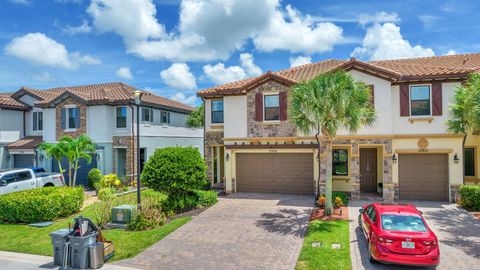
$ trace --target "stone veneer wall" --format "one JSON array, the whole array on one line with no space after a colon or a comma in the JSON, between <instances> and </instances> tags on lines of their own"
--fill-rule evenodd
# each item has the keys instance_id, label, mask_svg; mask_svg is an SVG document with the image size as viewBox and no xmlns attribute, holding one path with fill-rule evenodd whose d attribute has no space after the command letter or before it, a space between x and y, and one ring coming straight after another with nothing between
<instances>
[{"instance_id":1,"label":"stone veneer wall","mask_svg":"<svg viewBox=\"0 0 480 270\"><path fill-rule=\"evenodd\" d=\"M135 181L136 179L137 162L136 157L136 136L113 136L113 151L114 149L113 156L113 172L116 172L116 156L115 147L126 147L126 175L127 179L125 180L130 180ZM128 177L132 175L134 177Z\"/></svg>"},{"instance_id":2,"label":"stone veneer wall","mask_svg":"<svg viewBox=\"0 0 480 270\"><path fill-rule=\"evenodd\" d=\"M223 142L224 132L222 131L211 131L209 132L205 132L205 136L204 141L205 142L204 149L204 156L207 167L207 177L209 181L213 181L213 168L211 168L212 160L212 150L211 146L214 145L222 145L225 143Z\"/></svg>"},{"instance_id":3,"label":"stone veneer wall","mask_svg":"<svg viewBox=\"0 0 480 270\"><path fill-rule=\"evenodd\" d=\"M56 116L56 139L58 140L65 135L70 135L68 136L76 137L87 132L86 127L86 122L87 106L83 103L71 97L68 97L60 102L55 106ZM80 110L80 127L75 130L71 132L67 132L62 128L61 117L61 111L66 105L76 105Z\"/></svg>"},{"instance_id":4,"label":"stone veneer wall","mask_svg":"<svg viewBox=\"0 0 480 270\"><path fill-rule=\"evenodd\" d=\"M255 93L273 92L288 91L289 89L288 87L272 81L270 81L252 90L247 93L247 125L248 137L295 137L297 133L295 126L287 121L282 121L271 123L261 122L255 121ZM287 104L287 111L289 106Z\"/></svg>"},{"instance_id":5,"label":"stone veneer wall","mask_svg":"<svg viewBox=\"0 0 480 270\"><path fill-rule=\"evenodd\" d=\"M459 190L461 185L455 185L451 184L450 187L450 194L451 202L458 202L460 198L459 197Z\"/></svg>"},{"instance_id":6,"label":"stone veneer wall","mask_svg":"<svg viewBox=\"0 0 480 270\"><path fill-rule=\"evenodd\" d=\"M396 188L394 183L393 185L392 172L392 162L391 158L392 150L392 139L342 139L340 140L335 140L333 144L350 145L352 146L349 169L352 188L351 195L352 199L360 199L360 156L359 148L363 145L384 145L383 168L383 184L384 188L383 193L383 197L385 201L392 201L397 197L398 199L398 184ZM320 181L319 186L320 194L325 194L326 178L326 149L323 142L321 146L320 165Z\"/></svg>"}]
</instances>

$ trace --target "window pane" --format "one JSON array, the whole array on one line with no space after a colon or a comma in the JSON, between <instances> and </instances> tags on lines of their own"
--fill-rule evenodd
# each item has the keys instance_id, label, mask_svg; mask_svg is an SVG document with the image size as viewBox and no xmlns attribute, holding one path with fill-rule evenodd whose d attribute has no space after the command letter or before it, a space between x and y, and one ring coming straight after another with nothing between
<instances>
[{"instance_id":1,"label":"window pane","mask_svg":"<svg viewBox=\"0 0 480 270\"><path fill-rule=\"evenodd\" d=\"M8 185L9 184L15 182L16 176L15 178L15 174L9 174L5 175L0 179L6 181Z\"/></svg>"},{"instance_id":2,"label":"window pane","mask_svg":"<svg viewBox=\"0 0 480 270\"><path fill-rule=\"evenodd\" d=\"M43 112L38 112L38 117L37 115L38 123L38 130L41 131L43 130Z\"/></svg>"},{"instance_id":3,"label":"window pane","mask_svg":"<svg viewBox=\"0 0 480 270\"><path fill-rule=\"evenodd\" d=\"M425 224L422 219L418 216L394 215L381 215L381 223L382 229L386 230L397 231L420 232L426 232L428 231Z\"/></svg>"},{"instance_id":4,"label":"window pane","mask_svg":"<svg viewBox=\"0 0 480 270\"><path fill-rule=\"evenodd\" d=\"M223 111L217 112L212 111L212 123L223 123L224 119L223 118Z\"/></svg>"},{"instance_id":5,"label":"window pane","mask_svg":"<svg viewBox=\"0 0 480 270\"><path fill-rule=\"evenodd\" d=\"M279 108L277 107L270 108L266 107L265 110L265 120L279 120Z\"/></svg>"},{"instance_id":6,"label":"window pane","mask_svg":"<svg viewBox=\"0 0 480 270\"><path fill-rule=\"evenodd\" d=\"M213 100L212 103L212 111L223 111L223 100Z\"/></svg>"},{"instance_id":7,"label":"window pane","mask_svg":"<svg viewBox=\"0 0 480 270\"><path fill-rule=\"evenodd\" d=\"M76 112L75 108L69 108L68 111L68 127L66 127L71 129L76 128L75 124Z\"/></svg>"},{"instance_id":8,"label":"window pane","mask_svg":"<svg viewBox=\"0 0 480 270\"><path fill-rule=\"evenodd\" d=\"M263 105L267 108L268 107L279 107L279 96L277 95L267 95L264 97L265 103L265 105Z\"/></svg>"},{"instance_id":9,"label":"window pane","mask_svg":"<svg viewBox=\"0 0 480 270\"><path fill-rule=\"evenodd\" d=\"M126 107L117 107L116 110L117 116L116 123L116 127L119 128L125 128L126 126Z\"/></svg>"},{"instance_id":10,"label":"window pane","mask_svg":"<svg viewBox=\"0 0 480 270\"><path fill-rule=\"evenodd\" d=\"M475 165L474 148L465 148L464 154L465 172L465 176L475 176Z\"/></svg>"},{"instance_id":11,"label":"window pane","mask_svg":"<svg viewBox=\"0 0 480 270\"><path fill-rule=\"evenodd\" d=\"M348 150L346 149L334 149L332 155L332 174L335 175L344 176L348 175Z\"/></svg>"},{"instance_id":12,"label":"window pane","mask_svg":"<svg viewBox=\"0 0 480 270\"><path fill-rule=\"evenodd\" d=\"M427 99L427 101L412 101L411 104L411 114L414 115L430 115L430 103Z\"/></svg>"},{"instance_id":13,"label":"window pane","mask_svg":"<svg viewBox=\"0 0 480 270\"><path fill-rule=\"evenodd\" d=\"M411 100L429 100L430 98L430 87L428 86L412 86L411 89Z\"/></svg>"},{"instance_id":14,"label":"window pane","mask_svg":"<svg viewBox=\"0 0 480 270\"><path fill-rule=\"evenodd\" d=\"M19 181L28 180L32 178L30 172L26 171L27 172L21 172L17 173L17 181Z\"/></svg>"}]
</instances>

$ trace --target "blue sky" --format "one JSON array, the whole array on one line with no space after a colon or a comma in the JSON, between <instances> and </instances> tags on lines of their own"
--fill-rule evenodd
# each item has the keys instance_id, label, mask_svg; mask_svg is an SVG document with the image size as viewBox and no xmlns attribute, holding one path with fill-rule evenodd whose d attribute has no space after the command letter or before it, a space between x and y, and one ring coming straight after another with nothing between
<instances>
[{"instance_id":1,"label":"blue sky","mask_svg":"<svg viewBox=\"0 0 480 270\"><path fill-rule=\"evenodd\" d=\"M119 81L171 98L191 104L198 104L199 100L194 96L196 90L230 81L258 75L268 70L277 70L304 63L332 58L345 59L354 56L363 60L388 59L475 52L480 51L479 23L480 3L466 0L395 1L353 0L346 1L308 0L294 1L278 0L33 0L0 0L0 92L16 91L22 86L41 88Z\"/></svg>"}]
</instances>

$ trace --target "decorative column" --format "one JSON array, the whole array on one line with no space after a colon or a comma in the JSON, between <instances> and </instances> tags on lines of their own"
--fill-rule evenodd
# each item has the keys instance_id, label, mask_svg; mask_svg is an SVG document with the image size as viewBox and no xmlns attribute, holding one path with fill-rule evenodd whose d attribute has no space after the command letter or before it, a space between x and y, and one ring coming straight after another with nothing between
<instances>
[{"instance_id":1,"label":"decorative column","mask_svg":"<svg viewBox=\"0 0 480 270\"><path fill-rule=\"evenodd\" d=\"M352 200L359 200L360 198L360 156L358 144L357 140L353 140L350 142L352 146L351 155L350 174L350 179L352 187L352 189L351 196Z\"/></svg>"},{"instance_id":2,"label":"decorative column","mask_svg":"<svg viewBox=\"0 0 480 270\"><path fill-rule=\"evenodd\" d=\"M385 147L383 155L383 198L385 202L393 202L398 199L398 183L393 183L392 170L393 163L392 158L393 155L392 150L392 142L393 141L389 140L385 143Z\"/></svg>"}]
</instances>

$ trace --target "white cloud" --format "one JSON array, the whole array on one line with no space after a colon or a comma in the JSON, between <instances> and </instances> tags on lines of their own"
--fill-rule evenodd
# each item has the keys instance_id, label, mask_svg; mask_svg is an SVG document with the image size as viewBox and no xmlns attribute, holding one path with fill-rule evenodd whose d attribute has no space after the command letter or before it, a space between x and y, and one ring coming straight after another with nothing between
<instances>
[{"instance_id":1,"label":"white cloud","mask_svg":"<svg viewBox=\"0 0 480 270\"><path fill-rule=\"evenodd\" d=\"M34 74L33 73L32 78L35 80L45 82L53 81L54 79L51 75L50 73L46 72L42 72Z\"/></svg>"},{"instance_id":2,"label":"white cloud","mask_svg":"<svg viewBox=\"0 0 480 270\"><path fill-rule=\"evenodd\" d=\"M252 55L248 53L240 54L240 66L233 66L225 67L225 63L218 63L213 66L209 64L203 66L203 71L211 81L217 84L222 84L246 78L247 77L259 76L263 73L262 69L254 63L254 59Z\"/></svg>"},{"instance_id":3,"label":"white cloud","mask_svg":"<svg viewBox=\"0 0 480 270\"><path fill-rule=\"evenodd\" d=\"M129 67L120 67L116 72L116 76L122 78L122 79L131 80L134 78L131 72Z\"/></svg>"},{"instance_id":4,"label":"white cloud","mask_svg":"<svg viewBox=\"0 0 480 270\"><path fill-rule=\"evenodd\" d=\"M361 47L356 47L350 56L374 60L378 60L395 59L417 57L433 56L436 53L430 48L425 48L419 45L412 46L409 41L403 38L399 27L392 23L387 23L383 24L375 24L368 28Z\"/></svg>"},{"instance_id":5,"label":"white cloud","mask_svg":"<svg viewBox=\"0 0 480 270\"><path fill-rule=\"evenodd\" d=\"M196 83L196 79L194 75L190 71L189 66L185 63L173 63L169 68L164 70L159 73L161 77L167 85L171 87L176 89L180 89L191 90L197 87Z\"/></svg>"},{"instance_id":6,"label":"white cloud","mask_svg":"<svg viewBox=\"0 0 480 270\"><path fill-rule=\"evenodd\" d=\"M30 0L10 0L10 2L17 4L30 5L32 1Z\"/></svg>"},{"instance_id":7,"label":"white cloud","mask_svg":"<svg viewBox=\"0 0 480 270\"><path fill-rule=\"evenodd\" d=\"M69 69L77 69L81 64L90 65L101 64L102 61L89 55L83 55L77 52L69 53L64 45L52 39L41 33L30 33L24 36L15 38L5 46L4 50L6 54L19 58L32 64L40 66L57 67Z\"/></svg>"},{"instance_id":8,"label":"white cloud","mask_svg":"<svg viewBox=\"0 0 480 270\"><path fill-rule=\"evenodd\" d=\"M290 67L294 67L302 65L311 63L311 57L305 56L300 56L296 57L289 57Z\"/></svg>"},{"instance_id":9,"label":"white cloud","mask_svg":"<svg viewBox=\"0 0 480 270\"><path fill-rule=\"evenodd\" d=\"M455 55L458 53L454 50L450 50L444 55Z\"/></svg>"},{"instance_id":10,"label":"white cloud","mask_svg":"<svg viewBox=\"0 0 480 270\"><path fill-rule=\"evenodd\" d=\"M254 63L254 59L251 53L243 53L241 54L240 55L240 61L241 65L245 70L246 74L249 76L258 76L262 74L263 72L261 68Z\"/></svg>"},{"instance_id":11,"label":"white cloud","mask_svg":"<svg viewBox=\"0 0 480 270\"><path fill-rule=\"evenodd\" d=\"M378 12L374 14L362 14L358 17L358 21L360 25L365 26L369 24L380 24L389 22L396 23L400 22L400 19L397 13L393 12L389 13L382 11L383 12Z\"/></svg>"},{"instance_id":12,"label":"white cloud","mask_svg":"<svg viewBox=\"0 0 480 270\"><path fill-rule=\"evenodd\" d=\"M165 26L156 20L157 9L151 0L126 0L121 2L113 0L93 0L87 11L93 19L93 24L100 32L113 32L122 37L126 45L127 52L136 54L145 59L151 60L196 61L226 60L234 52L242 48L248 41L252 41L259 51L285 50L294 52L319 53L331 50L333 46L343 40L341 28L329 22L318 22L311 16L302 14L289 5L285 8L281 7L280 0L207 0L203 1L193 0L182 0L180 7L178 24L169 32L165 31Z\"/></svg>"},{"instance_id":13,"label":"white cloud","mask_svg":"<svg viewBox=\"0 0 480 270\"><path fill-rule=\"evenodd\" d=\"M191 106L195 106L195 102L197 98L195 95L188 96L188 97L183 93L177 92L173 97L172 95L171 99L177 101Z\"/></svg>"},{"instance_id":14,"label":"white cloud","mask_svg":"<svg viewBox=\"0 0 480 270\"><path fill-rule=\"evenodd\" d=\"M92 29L87 20L83 20L81 25L75 26L71 26L69 25L63 29L63 33L64 32L68 34L73 35L84 33L88 33L92 31Z\"/></svg>"}]
</instances>

